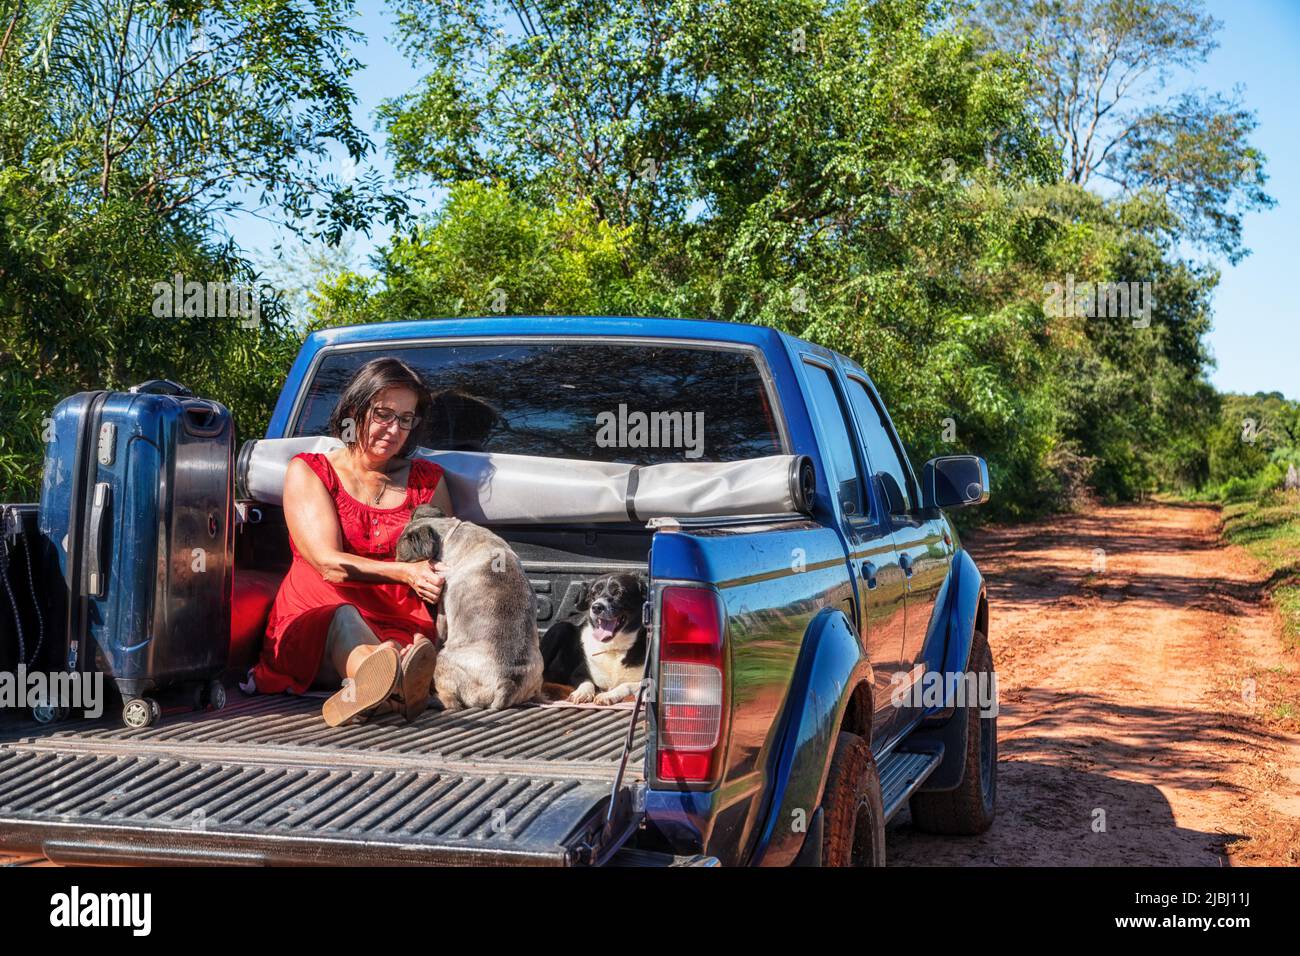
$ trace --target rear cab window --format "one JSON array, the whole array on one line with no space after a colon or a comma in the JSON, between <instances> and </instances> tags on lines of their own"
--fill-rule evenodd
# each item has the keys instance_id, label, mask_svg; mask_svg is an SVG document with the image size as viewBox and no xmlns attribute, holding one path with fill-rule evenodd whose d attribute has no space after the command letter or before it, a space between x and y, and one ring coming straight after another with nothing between
<instances>
[{"instance_id":1,"label":"rear cab window","mask_svg":"<svg viewBox=\"0 0 1300 956\"><path fill-rule=\"evenodd\" d=\"M400 358L422 375L433 393L431 415L417 427L417 444L430 449L485 452L646 465L677 461L726 462L787 453L788 443L771 384L756 350L745 347L627 341L448 342L394 343L323 350L293 418L292 436L327 435L329 418L348 379L365 362L384 355Z\"/></svg>"}]
</instances>

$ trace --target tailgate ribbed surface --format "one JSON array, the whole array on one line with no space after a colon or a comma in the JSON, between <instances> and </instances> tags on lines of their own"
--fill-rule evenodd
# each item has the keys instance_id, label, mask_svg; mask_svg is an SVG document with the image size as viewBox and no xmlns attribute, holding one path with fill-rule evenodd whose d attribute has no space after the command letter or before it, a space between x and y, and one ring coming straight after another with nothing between
<instances>
[{"instance_id":1,"label":"tailgate ribbed surface","mask_svg":"<svg viewBox=\"0 0 1300 956\"><path fill-rule=\"evenodd\" d=\"M262 696L237 702L221 713L165 715L156 727L132 731L106 718L46 728L11 724L0 732L0 846L43 850L54 859L198 860L208 855L216 862L572 863L569 850L605 805L622 750L630 710L546 706L497 711L428 712L409 725L393 714L365 725L330 729L319 719L320 700ZM639 779L644 758L640 732L626 780Z\"/></svg>"},{"instance_id":2,"label":"tailgate ribbed surface","mask_svg":"<svg viewBox=\"0 0 1300 956\"><path fill-rule=\"evenodd\" d=\"M549 774L612 777L620 757L631 711L626 707L525 706L503 711L468 710L451 713L428 711L409 725L396 715L386 715L363 725L329 729L320 718L320 699L267 696L237 700L220 713L166 714L156 727L129 730L107 715L99 721L84 720L46 728L12 722L0 729L0 747L13 740L45 747L89 748L99 752L179 752L184 754L236 752L253 760L268 757L328 761L397 762L419 766L461 764L528 766ZM643 760L644 736L639 735L628 769L637 775Z\"/></svg>"}]
</instances>

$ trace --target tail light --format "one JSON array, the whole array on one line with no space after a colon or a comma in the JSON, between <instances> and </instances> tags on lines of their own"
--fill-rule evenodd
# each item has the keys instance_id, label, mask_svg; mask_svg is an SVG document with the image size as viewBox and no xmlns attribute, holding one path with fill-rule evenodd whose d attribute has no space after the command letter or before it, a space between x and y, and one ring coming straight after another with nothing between
<instances>
[{"instance_id":1,"label":"tail light","mask_svg":"<svg viewBox=\"0 0 1300 956\"><path fill-rule=\"evenodd\" d=\"M717 593L700 587L667 587L662 590L660 603L657 776L662 780L689 783L708 782L714 777L719 754L724 706L724 643L725 613Z\"/></svg>"}]
</instances>

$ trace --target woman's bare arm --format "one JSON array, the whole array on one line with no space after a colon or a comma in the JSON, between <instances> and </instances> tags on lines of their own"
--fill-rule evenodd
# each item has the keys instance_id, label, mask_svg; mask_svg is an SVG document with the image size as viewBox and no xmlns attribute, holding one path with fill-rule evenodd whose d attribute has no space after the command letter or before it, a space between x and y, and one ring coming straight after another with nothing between
<instances>
[{"instance_id":1,"label":"woman's bare arm","mask_svg":"<svg viewBox=\"0 0 1300 956\"><path fill-rule=\"evenodd\" d=\"M302 459L295 458L290 461L286 473L283 496L285 520L292 539L301 555L327 582L338 583L365 581L411 583L412 565L404 562L374 560L342 551L343 538L335 505L321 480Z\"/></svg>"}]
</instances>

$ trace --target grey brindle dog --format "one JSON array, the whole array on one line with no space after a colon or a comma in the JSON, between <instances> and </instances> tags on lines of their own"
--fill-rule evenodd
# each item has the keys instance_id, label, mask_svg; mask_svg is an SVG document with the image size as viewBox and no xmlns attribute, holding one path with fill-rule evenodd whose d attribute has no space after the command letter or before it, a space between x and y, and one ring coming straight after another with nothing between
<instances>
[{"instance_id":1,"label":"grey brindle dog","mask_svg":"<svg viewBox=\"0 0 1300 956\"><path fill-rule=\"evenodd\" d=\"M542 687L543 664L536 628L536 597L517 555L501 537L478 525L447 516L434 505L422 505L415 510L398 543L395 557L400 561L435 560L448 565L437 617L438 633L444 639L434 673L435 705L452 711L467 707L501 709L538 698Z\"/></svg>"}]
</instances>

